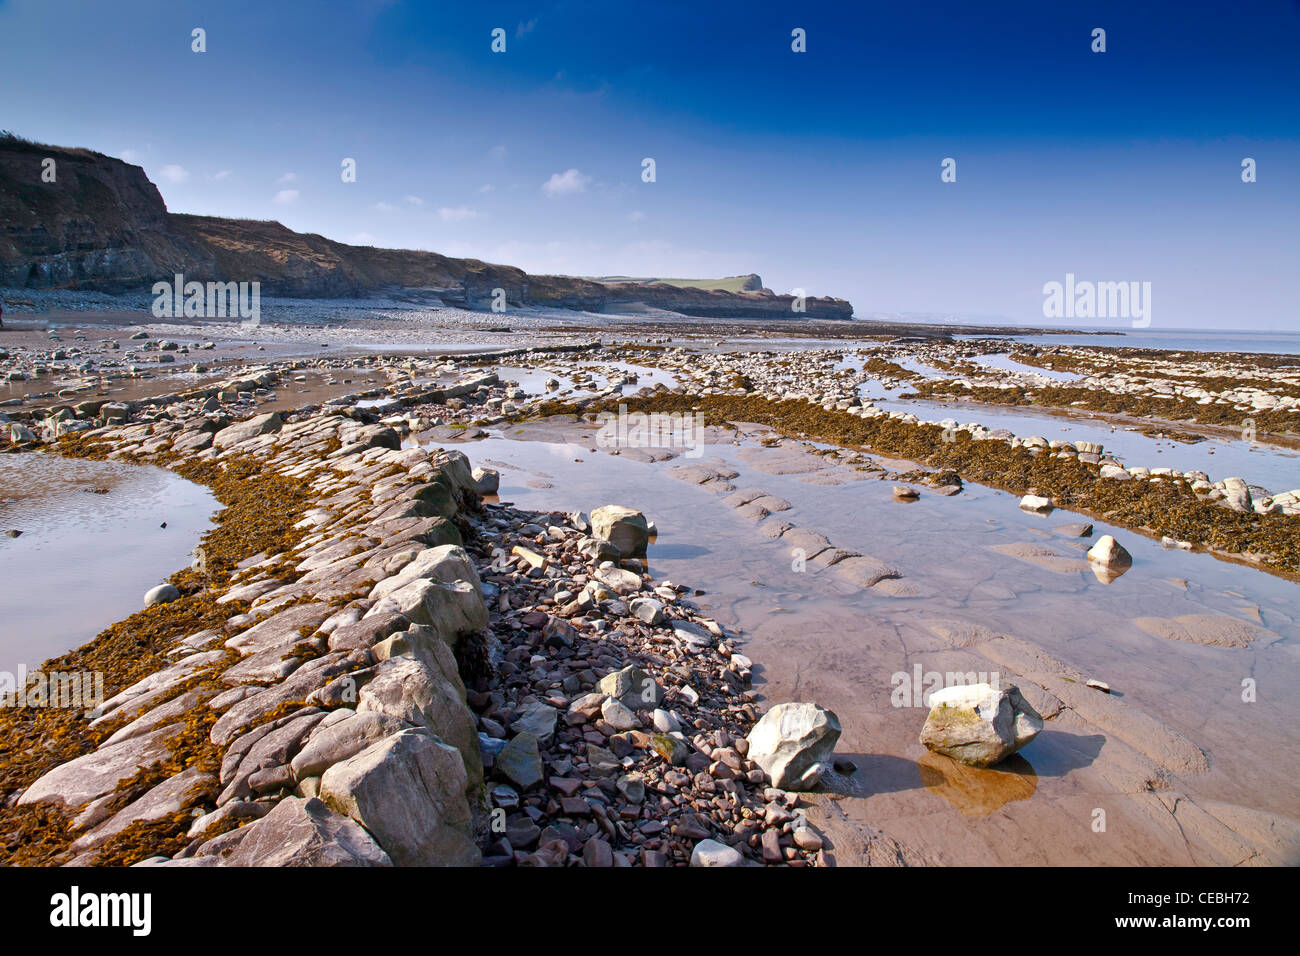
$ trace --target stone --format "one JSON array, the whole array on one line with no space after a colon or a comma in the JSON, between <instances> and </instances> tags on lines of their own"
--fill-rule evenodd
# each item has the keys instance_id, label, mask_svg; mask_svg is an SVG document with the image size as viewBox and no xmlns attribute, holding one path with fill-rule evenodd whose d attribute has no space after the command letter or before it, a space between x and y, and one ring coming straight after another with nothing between
<instances>
[{"instance_id":1,"label":"stone","mask_svg":"<svg viewBox=\"0 0 1300 956\"><path fill-rule=\"evenodd\" d=\"M171 755L169 741L185 729L182 723L173 723L112 745L102 746L96 750L55 767L38 778L20 797L19 805L51 803L73 810L116 790L119 784L133 776L140 770L160 763Z\"/></svg>"},{"instance_id":2,"label":"stone","mask_svg":"<svg viewBox=\"0 0 1300 956\"><path fill-rule=\"evenodd\" d=\"M736 867L744 865L744 858L740 851L712 839L705 839L697 843L692 851L690 865L694 867Z\"/></svg>"},{"instance_id":3,"label":"stone","mask_svg":"<svg viewBox=\"0 0 1300 956\"><path fill-rule=\"evenodd\" d=\"M1000 690L986 683L952 686L935 692L930 697L931 708L920 736L920 742L932 751L943 754L971 766L986 767L997 763L1025 746L1037 736L1044 726L1041 717L1024 699L1014 684Z\"/></svg>"},{"instance_id":4,"label":"stone","mask_svg":"<svg viewBox=\"0 0 1300 956\"><path fill-rule=\"evenodd\" d=\"M793 829L791 836L796 846L805 851L815 852L823 848L823 839L811 827L801 826Z\"/></svg>"},{"instance_id":5,"label":"stone","mask_svg":"<svg viewBox=\"0 0 1300 956\"><path fill-rule=\"evenodd\" d=\"M629 610L632 615L648 625L654 626L660 624L664 619L664 603L652 598L640 597L632 599L629 603Z\"/></svg>"},{"instance_id":6,"label":"stone","mask_svg":"<svg viewBox=\"0 0 1300 956\"><path fill-rule=\"evenodd\" d=\"M382 661L377 667L372 678L360 691L356 709L358 714L372 712L389 714L417 727L424 727L433 735L457 749L463 757L469 787L477 786L482 780L482 768L474 716L464 701L463 690L454 685L437 667L425 660L401 656Z\"/></svg>"},{"instance_id":7,"label":"stone","mask_svg":"<svg viewBox=\"0 0 1300 956\"><path fill-rule=\"evenodd\" d=\"M674 636L685 644L688 651L692 653L698 653L712 646L715 639L713 634L705 627L692 621L682 620L672 620L671 626Z\"/></svg>"},{"instance_id":8,"label":"stone","mask_svg":"<svg viewBox=\"0 0 1300 956\"><path fill-rule=\"evenodd\" d=\"M528 697L522 702L516 719L510 723L510 730L516 734L528 733L537 738L539 742L547 741L553 736L559 712L555 708Z\"/></svg>"},{"instance_id":9,"label":"stone","mask_svg":"<svg viewBox=\"0 0 1300 956\"><path fill-rule=\"evenodd\" d=\"M757 764L769 777L774 787L786 790L807 790L816 784L830 764L835 745L841 734L840 722L834 712L824 709L813 703L781 703L763 715L747 737L748 759Z\"/></svg>"},{"instance_id":10,"label":"stone","mask_svg":"<svg viewBox=\"0 0 1300 956\"><path fill-rule=\"evenodd\" d=\"M1228 477L1223 480L1223 502L1227 507L1240 512L1247 512L1252 510L1252 502L1250 489L1245 480L1239 477Z\"/></svg>"},{"instance_id":11,"label":"stone","mask_svg":"<svg viewBox=\"0 0 1300 956\"><path fill-rule=\"evenodd\" d=\"M355 755L375 742L413 725L399 717L380 712L367 711L353 714L331 725L319 728L310 736L300 752L292 758L291 766L295 779L301 780L307 777L320 775L331 766Z\"/></svg>"},{"instance_id":12,"label":"stone","mask_svg":"<svg viewBox=\"0 0 1300 956\"><path fill-rule=\"evenodd\" d=\"M542 780L544 769L539 751L538 738L527 732L518 734L507 743L505 748L497 755L493 764L493 775L509 782L522 791L534 786Z\"/></svg>"},{"instance_id":13,"label":"stone","mask_svg":"<svg viewBox=\"0 0 1300 956\"><path fill-rule=\"evenodd\" d=\"M652 714L652 718L653 724L656 730L662 733L670 733L681 730L680 722L674 714L661 708L655 708Z\"/></svg>"},{"instance_id":14,"label":"stone","mask_svg":"<svg viewBox=\"0 0 1300 956\"><path fill-rule=\"evenodd\" d=\"M147 591L142 601L146 607L173 602L181 597L180 591L173 585L169 583L163 583Z\"/></svg>"},{"instance_id":15,"label":"stone","mask_svg":"<svg viewBox=\"0 0 1300 956\"><path fill-rule=\"evenodd\" d=\"M230 425L214 434L213 448L221 449L261 435L280 431L282 424L281 416L276 411L266 414L255 416L245 421Z\"/></svg>"},{"instance_id":16,"label":"stone","mask_svg":"<svg viewBox=\"0 0 1300 956\"><path fill-rule=\"evenodd\" d=\"M1068 537L1091 537L1094 529L1092 523L1088 522L1081 522L1077 523L1070 523L1055 527L1055 529L1058 533Z\"/></svg>"},{"instance_id":17,"label":"stone","mask_svg":"<svg viewBox=\"0 0 1300 956\"><path fill-rule=\"evenodd\" d=\"M645 780L640 774L626 774L619 777L616 783L617 788L624 798L633 804L639 804L643 802L646 793Z\"/></svg>"},{"instance_id":18,"label":"stone","mask_svg":"<svg viewBox=\"0 0 1300 956\"><path fill-rule=\"evenodd\" d=\"M1026 494L1020 499L1019 506L1022 510L1038 513L1047 513L1055 509L1050 499L1039 495Z\"/></svg>"},{"instance_id":19,"label":"stone","mask_svg":"<svg viewBox=\"0 0 1300 956\"><path fill-rule=\"evenodd\" d=\"M469 582L476 591L481 591L481 581L472 561L465 549L456 545L444 545L421 550L415 558L398 572L375 585L370 592L369 597L376 600L386 596L419 579L431 580L445 584L453 584L459 581Z\"/></svg>"},{"instance_id":20,"label":"stone","mask_svg":"<svg viewBox=\"0 0 1300 956\"><path fill-rule=\"evenodd\" d=\"M356 866L392 866L392 860L363 828L351 819L332 810L319 799L290 797L281 801L262 819L224 836L237 836L237 842L225 852L218 851L222 866L315 867ZM206 844L197 851L202 854Z\"/></svg>"},{"instance_id":21,"label":"stone","mask_svg":"<svg viewBox=\"0 0 1300 956\"><path fill-rule=\"evenodd\" d=\"M652 678L642 670L634 665L628 666L604 676L598 684L598 689L606 695L616 698L629 710L652 709L656 707L662 702L664 694L663 688Z\"/></svg>"},{"instance_id":22,"label":"stone","mask_svg":"<svg viewBox=\"0 0 1300 956\"><path fill-rule=\"evenodd\" d=\"M593 575L594 579L619 595L633 594L641 590L643 582L640 576L630 571L612 567L597 570Z\"/></svg>"},{"instance_id":23,"label":"stone","mask_svg":"<svg viewBox=\"0 0 1300 956\"><path fill-rule=\"evenodd\" d=\"M1132 563L1132 556L1116 540L1112 535L1102 535L1087 553L1088 559L1109 570L1117 570L1129 568Z\"/></svg>"},{"instance_id":24,"label":"stone","mask_svg":"<svg viewBox=\"0 0 1300 956\"><path fill-rule=\"evenodd\" d=\"M464 635L482 631L488 624L487 611L479 588L469 581L446 583L420 578L413 581L377 601L367 613L366 618L392 613L401 614L413 622L434 627L442 638L454 647Z\"/></svg>"},{"instance_id":25,"label":"stone","mask_svg":"<svg viewBox=\"0 0 1300 956\"><path fill-rule=\"evenodd\" d=\"M584 866L606 868L615 866L612 850L608 842L597 837L593 837L584 844L582 855Z\"/></svg>"},{"instance_id":26,"label":"stone","mask_svg":"<svg viewBox=\"0 0 1300 956\"><path fill-rule=\"evenodd\" d=\"M602 704L601 713L604 720L617 731L626 731L638 728L641 724L633 712L614 697L607 697Z\"/></svg>"},{"instance_id":27,"label":"stone","mask_svg":"<svg viewBox=\"0 0 1300 956\"><path fill-rule=\"evenodd\" d=\"M476 467L472 471L475 492L481 496L496 495L499 489L500 475L496 470Z\"/></svg>"},{"instance_id":28,"label":"stone","mask_svg":"<svg viewBox=\"0 0 1300 956\"><path fill-rule=\"evenodd\" d=\"M597 539L608 542L618 550L623 558L645 558L649 541L649 529L645 515L636 510L616 505L608 505L592 510L590 517L592 536Z\"/></svg>"},{"instance_id":29,"label":"stone","mask_svg":"<svg viewBox=\"0 0 1300 956\"><path fill-rule=\"evenodd\" d=\"M345 761L331 766L321 778L321 800L328 806L362 824L397 866L476 866L481 854L474 842L464 766L460 753L422 728L411 728L391 735Z\"/></svg>"}]
</instances>

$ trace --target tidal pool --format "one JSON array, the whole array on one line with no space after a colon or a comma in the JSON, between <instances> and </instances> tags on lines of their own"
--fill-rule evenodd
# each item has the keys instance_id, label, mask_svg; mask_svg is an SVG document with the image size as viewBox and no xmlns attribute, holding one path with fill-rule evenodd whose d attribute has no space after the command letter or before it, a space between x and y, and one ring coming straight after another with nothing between
<instances>
[{"instance_id":1,"label":"tidal pool","mask_svg":"<svg viewBox=\"0 0 1300 956\"><path fill-rule=\"evenodd\" d=\"M0 531L21 530L17 538L0 533L0 671L16 674L20 664L30 673L48 659L86 643L107 627L141 608L145 592L192 562L191 554L220 506L209 490L158 467L65 458L51 453L0 455Z\"/></svg>"},{"instance_id":2,"label":"tidal pool","mask_svg":"<svg viewBox=\"0 0 1300 956\"><path fill-rule=\"evenodd\" d=\"M756 443L766 432L751 425L747 436L714 435L703 459L645 462L597 449L589 432L540 425L459 446L476 463L501 470L500 499L531 509L572 511L614 502L643 510L659 529L648 555L652 575L706 591L691 599L740 637L744 652L756 662L756 687L767 701L812 700L838 713L844 732L836 752L857 768L828 780L826 793L812 801L842 863L876 861L882 839L911 863L1234 864L1266 845L1268 860L1300 862L1300 800L1293 782L1300 771L1297 625L1300 585L1204 554L1164 550L1158 542L1094 520L1092 537L1078 537L1065 526L1090 520L1061 510L1046 516L1024 513L1012 495L969 483L961 494L947 498L924 489L912 505L893 501L892 484L791 441L769 450ZM1032 691L1050 718L1039 737L1007 765L980 772L929 753L917 740L927 712L922 693L901 702L896 694L919 667L921 673L995 673ZM792 505L766 518L825 534L836 547L860 552L894 567L902 577L861 588L830 568L801 563L786 539L771 538L724 501L726 490L680 479L673 470L688 463L725 469L735 489L760 489ZM1103 533L1113 533L1133 555L1133 567L1107 585L1091 572L1084 552ZM1091 830L1097 808L1108 812L1108 831ZM1083 687L1084 678L1105 681L1112 694ZM1200 639L1179 638L1181 621Z\"/></svg>"}]
</instances>

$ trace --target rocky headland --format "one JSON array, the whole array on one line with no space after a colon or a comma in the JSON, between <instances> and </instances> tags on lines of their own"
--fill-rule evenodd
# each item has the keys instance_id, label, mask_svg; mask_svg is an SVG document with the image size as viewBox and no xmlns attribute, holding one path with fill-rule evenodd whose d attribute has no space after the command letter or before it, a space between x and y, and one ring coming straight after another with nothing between
<instances>
[{"instance_id":1,"label":"rocky headland","mask_svg":"<svg viewBox=\"0 0 1300 956\"><path fill-rule=\"evenodd\" d=\"M0 218L6 225L0 236L0 285L18 289L64 288L117 292L143 289L181 273L188 282L259 282L262 294L311 298L343 298L386 293L477 309L491 309L497 289L503 291L506 306L575 309L597 313L632 308L704 317L850 319L854 310L847 300L811 296L798 303L793 296L773 294L756 276L733 291L725 288L529 274L518 268L426 252L349 245L317 235L295 232L276 222L169 213L159 192L140 167L89 150L47 146L8 136L0 139ZM46 159L55 162L53 182L42 178Z\"/></svg>"}]
</instances>

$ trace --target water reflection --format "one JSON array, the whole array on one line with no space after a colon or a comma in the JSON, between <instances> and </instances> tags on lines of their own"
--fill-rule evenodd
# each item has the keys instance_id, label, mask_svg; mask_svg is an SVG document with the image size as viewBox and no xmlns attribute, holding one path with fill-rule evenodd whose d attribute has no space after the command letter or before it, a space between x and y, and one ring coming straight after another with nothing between
<instances>
[{"instance_id":1,"label":"water reflection","mask_svg":"<svg viewBox=\"0 0 1300 956\"><path fill-rule=\"evenodd\" d=\"M987 816L1010 803L1029 799L1037 790L1037 776L1031 763L1020 754L1014 754L993 767L985 768L971 767L940 754L928 752L917 761L922 782L926 788L941 796L966 816L977 817Z\"/></svg>"}]
</instances>

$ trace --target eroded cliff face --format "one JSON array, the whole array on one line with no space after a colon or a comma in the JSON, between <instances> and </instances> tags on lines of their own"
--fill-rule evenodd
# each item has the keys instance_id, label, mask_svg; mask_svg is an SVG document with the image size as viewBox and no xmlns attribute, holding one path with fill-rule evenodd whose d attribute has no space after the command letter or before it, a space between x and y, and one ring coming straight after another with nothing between
<instances>
[{"instance_id":1,"label":"eroded cliff face","mask_svg":"<svg viewBox=\"0 0 1300 956\"><path fill-rule=\"evenodd\" d=\"M521 269L421 251L352 246L312 234L296 233L279 223L169 213L158 190L141 168L93 151L44 146L4 137L0 142L0 285L21 288L76 288L115 292L144 288L182 272L188 281L260 281L263 294L314 298L357 296L396 290L426 290L451 305L488 309L496 289L503 289L508 305L562 307L599 312L638 304L694 316L750 318L851 318L852 306L842 299L809 297L799 313L791 297L771 294L755 276L737 292L527 274ZM45 174L49 159L54 163L53 182Z\"/></svg>"},{"instance_id":2,"label":"eroded cliff face","mask_svg":"<svg viewBox=\"0 0 1300 956\"><path fill-rule=\"evenodd\" d=\"M139 167L86 150L47 147L6 139L0 141L0 285L19 287L65 287L120 291L137 288L174 271L210 272L214 265L210 250L189 244L175 232L161 195Z\"/></svg>"}]
</instances>

